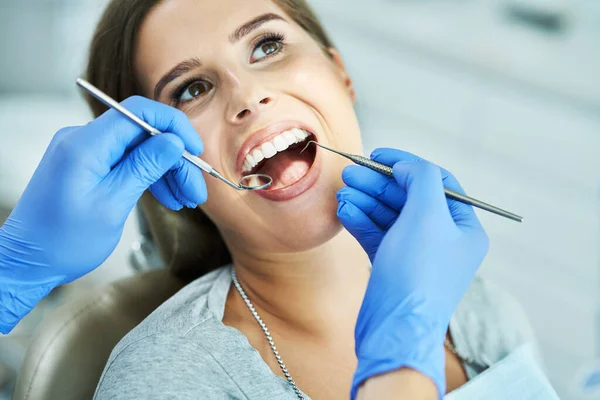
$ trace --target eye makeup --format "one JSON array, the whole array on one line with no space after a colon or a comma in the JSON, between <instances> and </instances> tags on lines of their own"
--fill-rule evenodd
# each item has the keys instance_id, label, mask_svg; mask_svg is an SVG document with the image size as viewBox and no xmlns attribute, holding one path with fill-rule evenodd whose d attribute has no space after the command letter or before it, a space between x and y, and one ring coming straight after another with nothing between
<instances>
[{"instance_id":1,"label":"eye makeup","mask_svg":"<svg viewBox=\"0 0 600 400\"><path fill-rule=\"evenodd\" d=\"M253 42L250 47L251 54L254 54L258 49L267 44L272 43L276 43L278 46L277 50L273 53L267 54L263 57L255 61L250 60L251 63L261 62L266 59L274 56L282 52L285 48L286 44L285 35L275 32L266 32L261 35L256 39Z\"/></svg>"},{"instance_id":2,"label":"eye makeup","mask_svg":"<svg viewBox=\"0 0 600 400\"><path fill-rule=\"evenodd\" d=\"M214 86L213 84L206 80L195 76L186 79L174 90L170 97L172 102L176 102L176 104L183 104L194 99L186 100L181 100L181 98L184 94L190 87L196 83L203 83L211 87L205 93L210 92ZM200 97L197 96L193 98Z\"/></svg>"},{"instance_id":3,"label":"eye makeup","mask_svg":"<svg viewBox=\"0 0 600 400\"><path fill-rule=\"evenodd\" d=\"M196 100L207 96L214 88L214 84L208 80L198 76L193 76L188 78L181 83L173 90L169 96L169 102L171 106L178 107ZM250 56L249 63L254 64L259 63L270 58L281 54L285 49L286 43L284 34L272 31L268 31L263 33L251 42L250 47ZM203 83L212 87L207 91L205 93L186 100L182 100L182 97L189 88L196 83ZM265 51L265 56L257 59L253 59L255 53L262 47L270 43L277 44L277 49L267 54Z\"/></svg>"}]
</instances>

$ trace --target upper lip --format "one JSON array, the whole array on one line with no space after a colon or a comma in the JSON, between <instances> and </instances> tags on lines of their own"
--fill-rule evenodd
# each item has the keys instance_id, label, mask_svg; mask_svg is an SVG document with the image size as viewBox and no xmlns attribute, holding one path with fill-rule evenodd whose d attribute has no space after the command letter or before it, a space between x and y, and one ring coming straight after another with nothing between
<instances>
[{"instance_id":1,"label":"upper lip","mask_svg":"<svg viewBox=\"0 0 600 400\"><path fill-rule=\"evenodd\" d=\"M278 122L272 123L261 129L251 134L243 143L238 152L236 163L236 170L239 176L242 177L242 169L244 161L248 153L257 146L270 140L282 133L293 128L299 128L304 130L310 134L316 136L313 130L305 124L298 121L282 121Z\"/></svg>"}]
</instances>

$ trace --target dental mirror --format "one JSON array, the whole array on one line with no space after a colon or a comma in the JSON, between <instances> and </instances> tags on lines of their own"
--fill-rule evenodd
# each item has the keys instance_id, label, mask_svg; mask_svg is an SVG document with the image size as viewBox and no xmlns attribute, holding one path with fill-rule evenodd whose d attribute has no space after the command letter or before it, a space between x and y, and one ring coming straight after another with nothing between
<instances>
[{"instance_id":1,"label":"dental mirror","mask_svg":"<svg viewBox=\"0 0 600 400\"><path fill-rule=\"evenodd\" d=\"M244 177L240 179L239 184L240 188L253 191L258 190L262 190L266 189L270 187L273 181L269 175L261 174L251 174Z\"/></svg>"}]
</instances>

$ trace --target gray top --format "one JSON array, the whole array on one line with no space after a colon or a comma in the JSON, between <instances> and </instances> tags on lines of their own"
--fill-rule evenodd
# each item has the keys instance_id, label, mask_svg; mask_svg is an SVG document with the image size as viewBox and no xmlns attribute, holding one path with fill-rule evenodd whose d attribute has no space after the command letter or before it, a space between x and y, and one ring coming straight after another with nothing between
<instances>
[{"instance_id":1,"label":"gray top","mask_svg":"<svg viewBox=\"0 0 600 400\"><path fill-rule=\"evenodd\" d=\"M217 269L189 284L157 309L120 341L111 354L100 381L94 398L98 400L119 399L249 399L265 399L292 400L297 398L287 381L273 372L241 332L222 323L227 295L231 285L231 265ZM533 341L533 333L521 308L511 297L486 281L476 277L458 308L450 324L450 331L459 354L480 363L495 363L521 344ZM464 365L470 379L478 374L470 365Z\"/></svg>"}]
</instances>

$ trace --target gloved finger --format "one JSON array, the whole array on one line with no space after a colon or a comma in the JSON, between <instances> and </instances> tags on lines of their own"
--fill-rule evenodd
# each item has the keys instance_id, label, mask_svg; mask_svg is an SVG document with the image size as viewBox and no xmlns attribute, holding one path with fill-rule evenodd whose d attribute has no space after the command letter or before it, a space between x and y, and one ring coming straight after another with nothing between
<instances>
[{"instance_id":1,"label":"gloved finger","mask_svg":"<svg viewBox=\"0 0 600 400\"><path fill-rule=\"evenodd\" d=\"M168 185L177 198L184 201L182 204L189 208L194 208L199 204L204 203L207 199L207 191L202 171L197 167L183 158L180 163L176 164L166 175Z\"/></svg>"},{"instance_id":2,"label":"gloved finger","mask_svg":"<svg viewBox=\"0 0 600 400\"><path fill-rule=\"evenodd\" d=\"M416 162L422 159L421 158L411 153L402 150L391 148L377 148L371 152L370 158L373 160L381 163L388 166L392 166L396 163L401 161L406 162Z\"/></svg>"},{"instance_id":3,"label":"gloved finger","mask_svg":"<svg viewBox=\"0 0 600 400\"><path fill-rule=\"evenodd\" d=\"M372 262L379 246L383 238L384 233L368 216L352 203L346 201L342 201L338 203L337 214L339 220L352 236L356 238L359 243L363 248Z\"/></svg>"},{"instance_id":4,"label":"gloved finger","mask_svg":"<svg viewBox=\"0 0 600 400\"><path fill-rule=\"evenodd\" d=\"M201 155L204 149L203 143L198 133L185 113L180 110L165 104L142 97L138 96L134 96L125 100L123 104L138 115L152 126L163 132L173 133L177 135L183 140L186 150L193 155Z\"/></svg>"},{"instance_id":5,"label":"gloved finger","mask_svg":"<svg viewBox=\"0 0 600 400\"><path fill-rule=\"evenodd\" d=\"M57 131L53 136L50 146L53 144L62 140L67 136L71 135L73 132L78 130L82 128L82 126L68 126L70 127L65 127Z\"/></svg>"},{"instance_id":6,"label":"gloved finger","mask_svg":"<svg viewBox=\"0 0 600 400\"><path fill-rule=\"evenodd\" d=\"M476 216L472 206L447 198L447 205L454 220L457 225L467 227L481 227L480 223ZM421 158L410 153L405 152L401 150L385 148L387 149L376 149L372 154L373 159L387 165L394 165L396 160L403 162L412 159L416 162L429 162ZM443 186L446 188L465 195L465 192L458 181L452 173L442 167L438 167L441 171Z\"/></svg>"},{"instance_id":7,"label":"gloved finger","mask_svg":"<svg viewBox=\"0 0 600 400\"><path fill-rule=\"evenodd\" d=\"M365 214L379 227L385 232L394 222L398 216L398 212L393 210L378 200L365 193L351 187L345 186L339 190L336 196L338 202L345 201L351 203L360 209Z\"/></svg>"},{"instance_id":8,"label":"gloved finger","mask_svg":"<svg viewBox=\"0 0 600 400\"><path fill-rule=\"evenodd\" d=\"M153 196L162 204L169 209L177 211L183 208L183 206L175 197L168 185L165 179L160 179L149 187L149 189Z\"/></svg>"},{"instance_id":9,"label":"gloved finger","mask_svg":"<svg viewBox=\"0 0 600 400\"><path fill-rule=\"evenodd\" d=\"M109 191L112 195L111 198L118 202L127 201L135 204L144 191L156 182L180 160L184 149L184 144L178 136L168 133L151 137L132 150L129 155L118 164L104 180L105 184L109 185Z\"/></svg>"},{"instance_id":10,"label":"gloved finger","mask_svg":"<svg viewBox=\"0 0 600 400\"><path fill-rule=\"evenodd\" d=\"M190 208L194 208L197 206L192 201L187 199L182 195L181 191L178 186L174 179L173 174L172 176L173 171L171 170L166 173L161 180L164 180L169 188L174 197L182 206Z\"/></svg>"},{"instance_id":11,"label":"gloved finger","mask_svg":"<svg viewBox=\"0 0 600 400\"><path fill-rule=\"evenodd\" d=\"M371 159L386 165L391 166L398 162L417 162L425 160L411 153L397 149L389 148L377 148L371 154ZM447 199L447 203L451 213L457 225L479 227L480 223L475 214L472 206L451 199ZM439 167L441 171L443 184L445 188L464 194L465 192L454 175L444 168Z\"/></svg>"},{"instance_id":12,"label":"gloved finger","mask_svg":"<svg viewBox=\"0 0 600 400\"><path fill-rule=\"evenodd\" d=\"M148 135L137 125L114 109L110 109L95 120L90 122L83 128L78 131L78 139L73 145L83 154L88 154L96 158L101 165L105 165L109 169L121 160L125 152L140 144ZM203 144L199 135L192 125L188 118L182 111L161 103L139 96L133 96L122 102L124 106L152 126L162 132L173 133L180 137L188 151L195 156L203 152Z\"/></svg>"},{"instance_id":13,"label":"gloved finger","mask_svg":"<svg viewBox=\"0 0 600 400\"><path fill-rule=\"evenodd\" d=\"M452 221L450 213L443 188L441 172L440 168L429 162L414 162L410 163L396 163L393 168L394 177L399 185L407 192L405 205L402 212L401 217L420 219L426 217L430 220L436 220L445 219Z\"/></svg>"},{"instance_id":14,"label":"gloved finger","mask_svg":"<svg viewBox=\"0 0 600 400\"><path fill-rule=\"evenodd\" d=\"M406 200L406 190L399 185L393 177L389 177L363 166L351 165L344 168L342 175L342 179L347 185L365 193L380 201L393 210L400 212Z\"/></svg>"},{"instance_id":15,"label":"gloved finger","mask_svg":"<svg viewBox=\"0 0 600 400\"><path fill-rule=\"evenodd\" d=\"M371 154L371 159L372 159L385 165L392 166L398 162L430 162L418 156L408 152L402 150L390 148L376 148ZM442 176L444 183L448 177L452 175L450 172L443 168L438 166L441 170ZM456 190L455 189L444 185L452 190Z\"/></svg>"},{"instance_id":16,"label":"gloved finger","mask_svg":"<svg viewBox=\"0 0 600 400\"><path fill-rule=\"evenodd\" d=\"M458 201L447 198L447 204L451 215L457 225L458 226L466 228L481 228L481 225L472 206ZM456 178L452 174L448 173L443 181L444 187L459 193L465 194L465 192Z\"/></svg>"}]
</instances>

